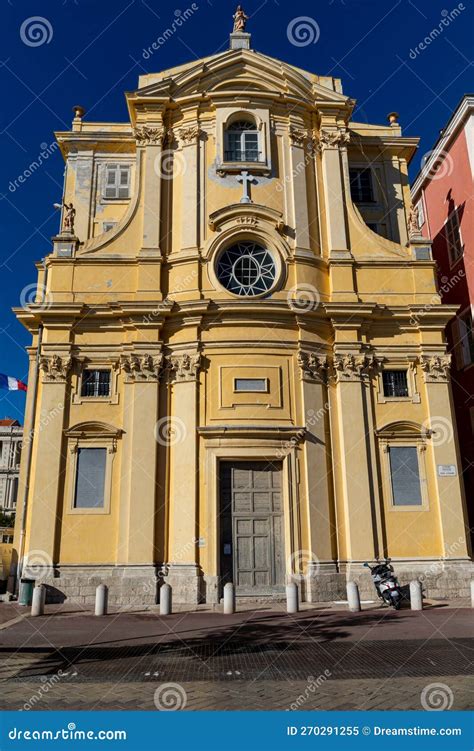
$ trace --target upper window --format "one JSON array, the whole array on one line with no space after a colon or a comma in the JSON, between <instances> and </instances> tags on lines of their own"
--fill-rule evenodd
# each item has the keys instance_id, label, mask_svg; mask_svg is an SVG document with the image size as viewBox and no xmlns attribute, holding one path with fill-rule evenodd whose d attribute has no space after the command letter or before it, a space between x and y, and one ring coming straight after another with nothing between
<instances>
[{"instance_id":1,"label":"upper window","mask_svg":"<svg viewBox=\"0 0 474 751\"><path fill-rule=\"evenodd\" d=\"M423 201L421 198L416 205L418 220L418 226L421 230L422 227L425 223L425 217L424 210Z\"/></svg>"},{"instance_id":2,"label":"upper window","mask_svg":"<svg viewBox=\"0 0 474 751\"><path fill-rule=\"evenodd\" d=\"M464 367L474 363L474 332L472 316L470 310L469 310L457 318L458 329L459 363L461 367Z\"/></svg>"},{"instance_id":3,"label":"upper window","mask_svg":"<svg viewBox=\"0 0 474 751\"><path fill-rule=\"evenodd\" d=\"M261 161L261 156L259 148L259 134L255 122L248 120L238 120L230 124L226 131L225 162L257 162Z\"/></svg>"},{"instance_id":4,"label":"upper window","mask_svg":"<svg viewBox=\"0 0 474 751\"><path fill-rule=\"evenodd\" d=\"M389 451L393 504L395 506L415 506L422 505L422 497L418 457L418 451L416 446L390 446Z\"/></svg>"},{"instance_id":5,"label":"upper window","mask_svg":"<svg viewBox=\"0 0 474 751\"><path fill-rule=\"evenodd\" d=\"M240 296L258 296L268 291L274 284L276 277L276 266L272 256L268 250L252 242L241 242L226 250L219 256L216 271L219 282L229 291Z\"/></svg>"},{"instance_id":6,"label":"upper window","mask_svg":"<svg viewBox=\"0 0 474 751\"><path fill-rule=\"evenodd\" d=\"M86 397L106 397L110 396L111 376L110 370L84 370L82 376L81 396Z\"/></svg>"},{"instance_id":7,"label":"upper window","mask_svg":"<svg viewBox=\"0 0 474 751\"><path fill-rule=\"evenodd\" d=\"M125 199L129 198L130 190L130 166L121 164L106 164L105 179L104 184L103 197L107 199Z\"/></svg>"},{"instance_id":8,"label":"upper window","mask_svg":"<svg viewBox=\"0 0 474 751\"><path fill-rule=\"evenodd\" d=\"M384 396L389 398L400 397L409 397L407 375L407 370L386 370L382 372L383 386L383 390Z\"/></svg>"},{"instance_id":9,"label":"upper window","mask_svg":"<svg viewBox=\"0 0 474 751\"><path fill-rule=\"evenodd\" d=\"M448 250L450 263L453 264L463 255L463 247L461 237L458 213L455 209L448 219L445 225L445 234Z\"/></svg>"},{"instance_id":10,"label":"upper window","mask_svg":"<svg viewBox=\"0 0 474 751\"><path fill-rule=\"evenodd\" d=\"M78 451L74 503L74 508L102 508L104 504L105 474L106 466L107 452L107 448L79 448Z\"/></svg>"},{"instance_id":11,"label":"upper window","mask_svg":"<svg viewBox=\"0 0 474 751\"><path fill-rule=\"evenodd\" d=\"M372 179L372 174L370 168L356 168L349 170L350 180L350 186L352 201L356 203L367 203L374 202L374 197Z\"/></svg>"}]
</instances>

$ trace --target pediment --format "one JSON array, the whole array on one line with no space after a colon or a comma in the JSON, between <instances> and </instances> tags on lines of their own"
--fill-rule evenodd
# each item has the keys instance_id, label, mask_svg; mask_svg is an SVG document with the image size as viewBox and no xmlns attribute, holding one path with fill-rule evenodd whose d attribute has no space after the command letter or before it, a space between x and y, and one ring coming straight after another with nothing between
<instances>
[{"instance_id":1,"label":"pediment","mask_svg":"<svg viewBox=\"0 0 474 751\"><path fill-rule=\"evenodd\" d=\"M84 422L78 423L63 431L67 438L86 438L90 439L94 438L107 439L114 439L118 438L122 435L123 430L107 423L98 421L88 421Z\"/></svg>"},{"instance_id":2,"label":"pediment","mask_svg":"<svg viewBox=\"0 0 474 751\"><path fill-rule=\"evenodd\" d=\"M344 104L348 102L349 98L318 83L317 77L274 58L248 50L230 50L224 53L190 64L184 68L170 72L161 79L137 90L133 96L138 98L169 97L176 100L182 97L203 94L211 96L228 92L236 93L240 91L248 96L249 92L258 92L312 101L316 100Z\"/></svg>"},{"instance_id":3,"label":"pediment","mask_svg":"<svg viewBox=\"0 0 474 751\"><path fill-rule=\"evenodd\" d=\"M428 437L431 433L424 426L412 421L403 420L386 424L376 431L377 436L382 439L411 439L416 438L420 439Z\"/></svg>"}]
</instances>

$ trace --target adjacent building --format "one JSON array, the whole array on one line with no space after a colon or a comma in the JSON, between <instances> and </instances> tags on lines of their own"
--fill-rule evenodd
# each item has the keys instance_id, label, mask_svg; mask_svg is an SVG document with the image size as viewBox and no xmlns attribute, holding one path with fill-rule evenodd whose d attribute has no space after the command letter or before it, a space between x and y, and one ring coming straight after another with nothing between
<instances>
[{"instance_id":1,"label":"adjacent building","mask_svg":"<svg viewBox=\"0 0 474 751\"><path fill-rule=\"evenodd\" d=\"M348 577L372 594L372 585L363 562L391 555L403 583L421 575L429 595L467 595L472 572L466 541L464 502L452 409L445 327L458 308L440 301L429 241L409 232L410 191L406 172L418 139L404 135L393 112L387 124L371 125L353 120L354 100L342 90L341 80L305 71L252 49L249 33L233 32L228 50L163 71L141 76L136 90L126 94L129 118L125 123L88 122L77 106L71 130L56 133L66 165L62 230L39 273L38 301L15 312L32 335L26 429L35 428L30 460L22 463L21 489L28 487L25 528L17 514L15 554L57 593L82 602L92 601L97 583L108 583L112 602L155 603L161 582L171 583L175 602L219 602L225 582L233 581L240 596L280 596L289 578L300 582L302 598L313 601L342 597Z\"/></svg>"},{"instance_id":2,"label":"adjacent building","mask_svg":"<svg viewBox=\"0 0 474 751\"><path fill-rule=\"evenodd\" d=\"M444 303L457 306L456 316L452 318L447 327L448 348L452 356L451 380L460 446L462 465L471 531L474 532L474 276L474 211L472 199L474 188L474 94L464 96L428 156L412 187L412 199L417 210L419 226L423 236L433 238L432 253L437 263L439 292Z\"/></svg>"},{"instance_id":3,"label":"adjacent building","mask_svg":"<svg viewBox=\"0 0 474 751\"><path fill-rule=\"evenodd\" d=\"M0 511L9 514L16 511L21 452L23 433L23 429L17 420L10 418L0 419Z\"/></svg>"}]
</instances>

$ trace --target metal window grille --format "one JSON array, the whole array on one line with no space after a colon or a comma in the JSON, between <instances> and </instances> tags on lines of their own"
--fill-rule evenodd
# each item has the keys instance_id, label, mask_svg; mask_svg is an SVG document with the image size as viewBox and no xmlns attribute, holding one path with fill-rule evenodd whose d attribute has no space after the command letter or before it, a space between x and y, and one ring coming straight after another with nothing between
<instances>
[{"instance_id":1,"label":"metal window grille","mask_svg":"<svg viewBox=\"0 0 474 751\"><path fill-rule=\"evenodd\" d=\"M82 378L82 384L81 395L85 397L106 397L110 396L110 370L84 370Z\"/></svg>"},{"instance_id":2,"label":"metal window grille","mask_svg":"<svg viewBox=\"0 0 474 751\"><path fill-rule=\"evenodd\" d=\"M389 370L383 372L383 386L384 396L389 397L408 397L409 393L408 392L407 371L403 370Z\"/></svg>"}]
</instances>

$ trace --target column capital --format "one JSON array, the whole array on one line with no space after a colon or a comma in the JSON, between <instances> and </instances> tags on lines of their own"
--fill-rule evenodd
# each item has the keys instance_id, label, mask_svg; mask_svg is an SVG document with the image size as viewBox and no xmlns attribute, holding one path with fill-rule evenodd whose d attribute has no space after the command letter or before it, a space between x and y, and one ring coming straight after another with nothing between
<instances>
[{"instance_id":1,"label":"column capital","mask_svg":"<svg viewBox=\"0 0 474 751\"><path fill-rule=\"evenodd\" d=\"M297 361L301 371L301 377L304 379L320 383L326 383L328 365L327 356L317 354L313 352L299 351L297 357Z\"/></svg>"},{"instance_id":2,"label":"column capital","mask_svg":"<svg viewBox=\"0 0 474 751\"><path fill-rule=\"evenodd\" d=\"M69 355L63 356L55 354L40 357L40 368L43 374L43 383L66 383L69 372L72 366L72 359Z\"/></svg>"},{"instance_id":3,"label":"column capital","mask_svg":"<svg viewBox=\"0 0 474 751\"><path fill-rule=\"evenodd\" d=\"M339 128L334 130L322 129L319 134L318 145L319 150L322 152L328 149L336 149L343 146L347 146L350 140L350 135L348 131Z\"/></svg>"},{"instance_id":4,"label":"column capital","mask_svg":"<svg viewBox=\"0 0 474 751\"><path fill-rule=\"evenodd\" d=\"M180 382L192 381L197 380L202 362L202 355L199 353L184 353L179 355L173 355L168 358L170 379L171 381Z\"/></svg>"},{"instance_id":5,"label":"column capital","mask_svg":"<svg viewBox=\"0 0 474 751\"><path fill-rule=\"evenodd\" d=\"M449 380L449 375L451 360L451 355L447 354L443 355L426 356L422 355L420 358L420 366L423 373L424 381L426 383L447 383Z\"/></svg>"},{"instance_id":6,"label":"column capital","mask_svg":"<svg viewBox=\"0 0 474 751\"><path fill-rule=\"evenodd\" d=\"M360 355L348 354L335 354L333 360L333 365L337 382L345 381L348 382L361 381L365 378L370 377L372 371L379 367L379 362L374 355L358 354Z\"/></svg>"},{"instance_id":7,"label":"column capital","mask_svg":"<svg viewBox=\"0 0 474 751\"><path fill-rule=\"evenodd\" d=\"M161 145L167 136L167 131L162 127L155 127L144 124L142 125L137 125L134 129L134 135L138 146L157 145Z\"/></svg>"},{"instance_id":8,"label":"column capital","mask_svg":"<svg viewBox=\"0 0 474 751\"><path fill-rule=\"evenodd\" d=\"M197 142L202 132L200 128L197 124L191 124L186 127L183 127L177 130L177 135L181 146L191 145Z\"/></svg>"},{"instance_id":9,"label":"column capital","mask_svg":"<svg viewBox=\"0 0 474 751\"><path fill-rule=\"evenodd\" d=\"M161 376L164 358L161 353L152 355L147 353L145 354L139 354L121 355L119 363L120 369L125 373L125 383L146 382L157 382Z\"/></svg>"}]
</instances>

